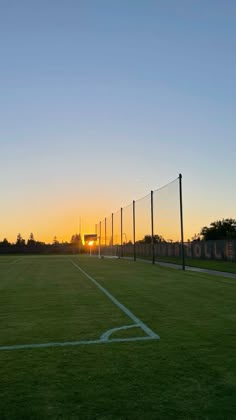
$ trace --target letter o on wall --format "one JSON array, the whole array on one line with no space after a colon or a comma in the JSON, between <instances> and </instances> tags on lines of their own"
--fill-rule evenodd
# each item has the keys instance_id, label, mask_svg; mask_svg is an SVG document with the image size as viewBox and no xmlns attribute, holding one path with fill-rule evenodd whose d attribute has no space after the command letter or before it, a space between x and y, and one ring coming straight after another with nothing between
<instances>
[{"instance_id":1,"label":"letter o on wall","mask_svg":"<svg viewBox=\"0 0 236 420\"><path fill-rule=\"evenodd\" d=\"M201 249L201 245L199 244L194 244L194 257L200 258L201 256L202 251Z\"/></svg>"}]
</instances>

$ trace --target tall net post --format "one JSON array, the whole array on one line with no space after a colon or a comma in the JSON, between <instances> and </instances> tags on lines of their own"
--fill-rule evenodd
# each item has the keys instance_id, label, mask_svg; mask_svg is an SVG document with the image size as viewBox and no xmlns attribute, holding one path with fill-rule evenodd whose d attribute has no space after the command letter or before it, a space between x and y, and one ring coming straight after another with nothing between
<instances>
[{"instance_id":1,"label":"tall net post","mask_svg":"<svg viewBox=\"0 0 236 420\"><path fill-rule=\"evenodd\" d=\"M135 223L135 200L133 200L133 257L135 262L136 260L136 232L135 228L136 230Z\"/></svg>"},{"instance_id":2,"label":"tall net post","mask_svg":"<svg viewBox=\"0 0 236 420\"><path fill-rule=\"evenodd\" d=\"M151 238L152 254L152 263L155 264L155 257L154 240L154 217L153 200L153 191L151 191Z\"/></svg>"},{"instance_id":3,"label":"tall net post","mask_svg":"<svg viewBox=\"0 0 236 420\"><path fill-rule=\"evenodd\" d=\"M121 246L120 245L121 241L120 234L121 233L120 224L121 220L120 211L118 211L113 214L113 248L112 255L116 256L120 256L120 250Z\"/></svg>"},{"instance_id":4,"label":"tall net post","mask_svg":"<svg viewBox=\"0 0 236 420\"><path fill-rule=\"evenodd\" d=\"M120 226L121 230L120 237L121 237L120 239L121 251L120 256L123 257L123 208L121 208L120 213L120 218L121 216L120 222Z\"/></svg>"},{"instance_id":5,"label":"tall net post","mask_svg":"<svg viewBox=\"0 0 236 420\"><path fill-rule=\"evenodd\" d=\"M114 241L113 237L114 239L114 215L112 212L111 219L111 245L113 250Z\"/></svg>"},{"instance_id":6,"label":"tall net post","mask_svg":"<svg viewBox=\"0 0 236 420\"><path fill-rule=\"evenodd\" d=\"M184 235L183 218L183 208L182 191L182 174L179 174L179 188L180 206L180 218L181 236L181 242L182 260L182 269L185 270L185 258L184 241Z\"/></svg>"},{"instance_id":7,"label":"tall net post","mask_svg":"<svg viewBox=\"0 0 236 420\"><path fill-rule=\"evenodd\" d=\"M112 215L110 216L105 218L105 238L104 255L111 256L112 256L113 251L112 236Z\"/></svg>"},{"instance_id":8,"label":"tall net post","mask_svg":"<svg viewBox=\"0 0 236 420\"><path fill-rule=\"evenodd\" d=\"M105 233L104 244L106 248L107 242L107 219L105 216L105 223L104 221L105 225Z\"/></svg>"}]
</instances>

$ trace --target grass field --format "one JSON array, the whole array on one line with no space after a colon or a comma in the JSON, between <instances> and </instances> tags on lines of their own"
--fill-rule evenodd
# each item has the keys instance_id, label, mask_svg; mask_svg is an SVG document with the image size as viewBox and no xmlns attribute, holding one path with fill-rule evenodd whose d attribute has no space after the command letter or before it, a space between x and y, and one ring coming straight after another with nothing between
<instances>
[{"instance_id":1,"label":"grass field","mask_svg":"<svg viewBox=\"0 0 236 420\"><path fill-rule=\"evenodd\" d=\"M217 260L205 259L195 259L187 257L185 257L185 265L187 266L205 269L210 270L214 270L218 271L231 273L236 274L236 262L234 261ZM161 262L177 264L182 266L182 258L180 257L166 256L167 257L156 256L155 259L156 263ZM144 260L152 260L152 256L146 257L144 256L140 254L141 255L137 255L137 259ZM131 252L129 256L126 252L125 257L130 257L128 258L133 259L133 254L132 256Z\"/></svg>"},{"instance_id":2,"label":"grass field","mask_svg":"<svg viewBox=\"0 0 236 420\"><path fill-rule=\"evenodd\" d=\"M188 266L200 268L225 272L236 273L236 262L227 261L215 260L200 259L186 258L184 263ZM182 260L178 257L179 258L171 257L157 257L156 260L159 261L168 262L178 264L182 264Z\"/></svg>"},{"instance_id":3,"label":"grass field","mask_svg":"<svg viewBox=\"0 0 236 420\"><path fill-rule=\"evenodd\" d=\"M0 257L0 396L0 419L118 419L236 419L236 329L236 280L199 273L180 271L140 262L82 257L35 256L31 257Z\"/></svg>"}]
</instances>

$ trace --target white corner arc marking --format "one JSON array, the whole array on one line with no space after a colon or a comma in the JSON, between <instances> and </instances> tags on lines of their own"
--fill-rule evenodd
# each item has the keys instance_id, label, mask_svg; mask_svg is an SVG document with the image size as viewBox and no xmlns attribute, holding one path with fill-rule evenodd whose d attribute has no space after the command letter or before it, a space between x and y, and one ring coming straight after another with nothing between
<instances>
[{"instance_id":1,"label":"white corner arc marking","mask_svg":"<svg viewBox=\"0 0 236 420\"><path fill-rule=\"evenodd\" d=\"M137 317L127 308L121 303L109 292L87 273L80 267L71 260L69 261L90 280L122 311L130 318L131 318L134 324L117 327L110 329L106 331L101 335L99 339L61 342L36 343L30 344L31 343L24 344L0 345L0 351L35 349L41 349L46 348L76 346L91 345L111 343L120 343L156 340L160 339L159 335L154 332L144 323ZM148 335L144 336L139 336L119 338L110 338L114 332L132 328L140 328ZM16 262L20 260L18 259Z\"/></svg>"},{"instance_id":2,"label":"white corner arc marking","mask_svg":"<svg viewBox=\"0 0 236 420\"><path fill-rule=\"evenodd\" d=\"M110 336L115 332L123 330L125 330L133 328L139 328L141 327L137 324L133 324L131 325L127 325L119 327L117 327L110 329L105 332L100 336L100 340L105 342L110 340Z\"/></svg>"},{"instance_id":3,"label":"white corner arc marking","mask_svg":"<svg viewBox=\"0 0 236 420\"><path fill-rule=\"evenodd\" d=\"M71 260L69 261L82 273L102 292L122 311L130 318L132 319L135 325L136 326L140 327L150 338L156 339L160 339L159 335L154 332L142 321L137 317L125 306L120 302L106 289L97 282L99 281L96 280L85 271L78 265Z\"/></svg>"}]
</instances>

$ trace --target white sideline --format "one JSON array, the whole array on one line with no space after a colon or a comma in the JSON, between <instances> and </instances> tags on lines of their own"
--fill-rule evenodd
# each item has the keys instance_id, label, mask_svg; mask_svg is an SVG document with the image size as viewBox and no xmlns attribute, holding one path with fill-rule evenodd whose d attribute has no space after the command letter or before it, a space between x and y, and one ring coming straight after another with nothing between
<instances>
[{"instance_id":1,"label":"white sideline","mask_svg":"<svg viewBox=\"0 0 236 420\"><path fill-rule=\"evenodd\" d=\"M133 320L135 324L136 325L142 329L148 336L154 339L160 339L160 337L154 332L145 324L137 317L127 308L121 303L106 289L102 286L98 282L79 266L71 260L69 261L81 272L97 286L114 304L119 307L120 310L124 312L127 316Z\"/></svg>"}]
</instances>

